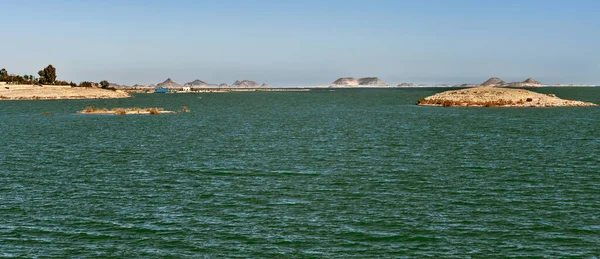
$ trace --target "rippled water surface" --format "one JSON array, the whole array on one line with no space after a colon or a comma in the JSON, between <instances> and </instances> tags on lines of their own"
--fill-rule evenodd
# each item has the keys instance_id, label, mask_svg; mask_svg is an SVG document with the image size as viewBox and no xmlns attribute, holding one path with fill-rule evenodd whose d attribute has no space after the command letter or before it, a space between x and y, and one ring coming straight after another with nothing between
<instances>
[{"instance_id":1,"label":"rippled water surface","mask_svg":"<svg viewBox=\"0 0 600 259\"><path fill-rule=\"evenodd\" d=\"M444 89L354 89L329 91L258 93L171 94L139 94L130 100L0 101L0 257L128 257L359 257L433 256L437 257L528 256L587 257L600 255L600 108L450 108L414 106L416 100ZM103 116L73 114L89 105L100 107L154 106L177 110L186 105L192 112L177 115ZM600 88L547 88L535 90L568 98L600 103Z\"/></svg>"}]
</instances>

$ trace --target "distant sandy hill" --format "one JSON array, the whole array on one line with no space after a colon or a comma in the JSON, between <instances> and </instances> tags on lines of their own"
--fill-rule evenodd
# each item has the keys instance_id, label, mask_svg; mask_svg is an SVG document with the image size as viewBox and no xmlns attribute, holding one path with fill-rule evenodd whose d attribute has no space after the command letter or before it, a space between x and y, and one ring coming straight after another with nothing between
<instances>
[{"instance_id":1,"label":"distant sandy hill","mask_svg":"<svg viewBox=\"0 0 600 259\"><path fill-rule=\"evenodd\" d=\"M397 86L399 87L415 87L416 85L412 83L402 83Z\"/></svg>"},{"instance_id":2,"label":"distant sandy hill","mask_svg":"<svg viewBox=\"0 0 600 259\"><path fill-rule=\"evenodd\" d=\"M364 77L366 78L361 78L357 81L359 81L359 85L364 86L387 86L389 85L377 77Z\"/></svg>"},{"instance_id":3,"label":"distant sandy hill","mask_svg":"<svg viewBox=\"0 0 600 259\"><path fill-rule=\"evenodd\" d=\"M184 84L184 87L197 88L208 87L209 85L209 84L201 80L197 79L196 80Z\"/></svg>"},{"instance_id":4,"label":"distant sandy hill","mask_svg":"<svg viewBox=\"0 0 600 259\"><path fill-rule=\"evenodd\" d=\"M332 85L337 86L388 86L388 84L381 80L377 77L369 77L361 78L357 79L352 77L346 77L344 78L340 78L336 80L332 83Z\"/></svg>"},{"instance_id":5,"label":"distant sandy hill","mask_svg":"<svg viewBox=\"0 0 600 259\"><path fill-rule=\"evenodd\" d=\"M533 78L529 78L524 81L520 82L512 82L504 84L503 86L512 87L535 87L542 86L542 84L534 79Z\"/></svg>"},{"instance_id":6,"label":"distant sandy hill","mask_svg":"<svg viewBox=\"0 0 600 259\"><path fill-rule=\"evenodd\" d=\"M492 77L480 85L484 86L503 87L535 87L542 86L542 84L534 79L533 78L529 78L521 82L510 82L506 83L505 81L501 79L496 77Z\"/></svg>"},{"instance_id":7,"label":"distant sandy hill","mask_svg":"<svg viewBox=\"0 0 600 259\"><path fill-rule=\"evenodd\" d=\"M480 85L485 86L499 86L505 83L505 81L501 80L502 79L495 77L493 77L489 79Z\"/></svg>"},{"instance_id":8,"label":"distant sandy hill","mask_svg":"<svg viewBox=\"0 0 600 259\"><path fill-rule=\"evenodd\" d=\"M130 86L117 84L118 83L109 83L109 84L108 88L113 89L126 89L131 88Z\"/></svg>"},{"instance_id":9,"label":"distant sandy hill","mask_svg":"<svg viewBox=\"0 0 600 259\"><path fill-rule=\"evenodd\" d=\"M346 77L344 78L340 78L336 80L332 83L332 85L343 86L358 86L360 81L355 78L351 77Z\"/></svg>"},{"instance_id":10,"label":"distant sandy hill","mask_svg":"<svg viewBox=\"0 0 600 259\"><path fill-rule=\"evenodd\" d=\"M163 82L156 85L156 88L170 88L168 89L175 88L181 88L183 87L179 84L173 81L169 78Z\"/></svg>"},{"instance_id":11,"label":"distant sandy hill","mask_svg":"<svg viewBox=\"0 0 600 259\"><path fill-rule=\"evenodd\" d=\"M240 81L238 80L232 85L230 86L233 88L259 88L261 85L258 83L254 81L248 80L244 80Z\"/></svg>"}]
</instances>

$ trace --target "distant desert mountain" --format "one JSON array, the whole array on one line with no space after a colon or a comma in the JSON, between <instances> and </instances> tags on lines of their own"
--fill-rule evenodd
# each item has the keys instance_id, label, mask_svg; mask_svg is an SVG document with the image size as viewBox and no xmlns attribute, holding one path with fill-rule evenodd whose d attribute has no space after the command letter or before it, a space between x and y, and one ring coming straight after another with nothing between
<instances>
[{"instance_id":1,"label":"distant desert mountain","mask_svg":"<svg viewBox=\"0 0 600 259\"><path fill-rule=\"evenodd\" d=\"M381 80L377 77L364 77L366 78L361 78L357 81L359 81L359 85L364 86L388 86L388 84Z\"/></svg>"},{"instance_id":2,"label":"distant desert mountain","mask_svg":"<svg viewBox=\"0 0 600 259\"><path fill-rule=\"evenodd\" d=\"M412 83L402 83L397 86L399 87L413 87L416 85Z\"/></svg>"},{"instance_id":3,"label":"distant desert mountain","mask_svg":"<svg viewBox=\"0 0 600 259\"><path fill-rule=\"evenodd\" d=\"M496 77L493 77L489 79L480 85L484 86L500 86L506 82L501 79Z\"/></svg>"},{"instance_id":4,"label":"distant desert mountain","mask_svg":"<svg viewBox=\"0 0 600 259\"><path fill-rule=\"evenodd\" d=\"M209 85L209 84L201 80L196 79L196 80L184 84L184 87L197 88L204 87L208 87Z\"/></svg>"},{"instance_id":5,"label":"distant desert mountain","mask_svg":"<svg viewBox=\"0 0 600 259\"><path fill-rule=\"evenodd\" d=\"M333 82L332 85L341 86L388 86L388 85L377 77L369 77L361 78L357 79L352 77L347 77L343 78L340 78Z\"/></svg>"},{"instance_id":6,"label":"distant desert mountain","mask_svg":"<svg viewBox=\"0 0 600 259\"><path fill-rule=\"evenodd\" d=\"M523 82L523 83L530 84L536 84L541 85L541 83L532 78L529 78L524 81Z\"/></svg>"},{"instance_id":7,"label":"distant desert mountain","mask_svg":"<svg viewBox=\"0 0 600 259\"><path fill-rule=\"evenodd\" d=\"M268 87L270 86L266 83L264 83L259 87L264 88Z\"/></svg>"},{"instance_id":8,"label":"distant desert mountain","mask_svg":"<svg viewBox=\"0 0 600 259\"><path fill-rule=\"evenodd\" d=\"M226 83L222 83L218 85L218 87L223 88L227 88L230 86Z\"/></svg>"},{"instance_id":9,"label":"distant desert mountain","mask_svg":"<svg viewBox=\"0 0 600 259\"><path fill-rule=\"evenodd\" d=\"M173 81L169 78L163 82L156 85L157 88L181 88L183 87L179 84Z\"/></svg>"},{"instance_id":10,"label":"distant desert mountain","mask_svg":"<svg viewBox=\"0 0 600 259\"><path fill-rule=\"evenodd\" d=\"M254 81L247 80L243 80L241 81L237 80L231 87L238 88L257 88L261 86L261 85Z\"/></svg>"},{"instance_id":11,"label":"distant desert mountain","mask_svg":"<svg viewBox=\"0 0 600 259\"><path fill-rule=\"evenodd\" d=\"M347 77L345 78L340 78L336 80L332 83L332 85L345 86L358 86L360 81L355 78L351 77Z\"/></svg>"},{"instance_id":12,"label":"distant desert mountain","mask_svg":"<svg viewBox=\"0 0 600 259\"><path fill-rule=\"evenodd\" d=\"M542 84L534 79L533 78L529 78L524 81L520 82L508 82L508 83L496 77L494 77L489 79L481 85L485 86L506 87L532 87L541 86Z\"/></svg>"},{"instance_id":13,"label":"distant desert mountain","mask_svg":"<svg viewBox=\"0 0 600 259\"><path fill-rule=\"evenodd\" d=\"M542 84L534 79L533 78L529 78L522 82L516 82L518 83L517 86L524 87L533 87L542 86Z\"/></svg>"},{"instance_id":14,"label":"distant desert mountain","mask_svg":"<svg viewBox=\"0 0 600 259\"><path fill-rule=\"evenodd\" d=\"M126 89L131 88L130 86L117 84L118 83L109 83L109 84L108 88L117 89Z\"/></svg>"}]
</instances>

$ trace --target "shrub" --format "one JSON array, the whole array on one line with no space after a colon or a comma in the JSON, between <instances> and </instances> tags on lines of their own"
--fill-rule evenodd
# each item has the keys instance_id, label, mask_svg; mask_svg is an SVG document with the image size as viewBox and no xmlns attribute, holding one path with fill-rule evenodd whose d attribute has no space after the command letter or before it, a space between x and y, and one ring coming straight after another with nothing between
<instances>
[{"instance_id":1,"label":"shrub","mask_svg":"<svg viewBox=\"0 0 600 259\"><path fill-rule=\"evenodd\" d=\"M86 87L90 88L93 87L93 83L88 81L84 81L80 83L79 86L80 87Z\"/></svg>"},{"instance_id":2,"label":"shrub","mask_svg":"<svg viewBox=\"0 0 600 259\"><path fill-rule=\"evenodd\" d=\"M85 110L85 112L89 113L96 112L98 109L92 106L87 106Z\"/></svg>"},{"instance_id":3,"label":"shrub","mask_svg":"<svg viewBox=\"0 0 600 259\"><path fill-rule=\"evenodd\" d=\"M149 107L148 112L153 115L157 115L160 114L160 110L156 108L150 108Z\"/></svg>"}]
</instances>

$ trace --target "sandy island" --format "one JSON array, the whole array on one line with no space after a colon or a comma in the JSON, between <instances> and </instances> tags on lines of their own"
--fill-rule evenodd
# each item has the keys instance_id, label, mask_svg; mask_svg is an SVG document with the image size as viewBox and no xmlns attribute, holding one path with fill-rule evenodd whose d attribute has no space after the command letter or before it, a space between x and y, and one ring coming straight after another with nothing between
<instances>
[{"instance_id":1,"label":"sandy island","mask_svg":"<svg viewBox=\"0 0 600 259\"><path fill-rule=\"evenodd\" d=\"M167 111L162 108L136 108L138 107L130 108L115 108L111 109L103 108L98 108L89 106L84 110L77 112L79 114L86 114L109 115L144 115L150 114L154 115L165 114L175 114L183 112L189 112L188 108L184 106L181 111Z\"/></svg>"},{"instance_id":2,"label":"sandy island","mask_svg":"<svg viewBox=\"0 0 600 259\"><path fill-rule=\"evenodd\" d=\"M432 106L464 106L487 107L568 107L591 106L597 106L597 104L586 102L571 100L565 100L557 97L553 94L542 94L522 89L502 88L482 86L466 89L448 91L436 94L425 98L418 101L417 105Z\"/></svg>"},{"instance_id":3,"label":"sandy island","mask_svg":"<svg viewBox=\"0 0 600 259\"><path fill-rule=\"evenodd\" d=\"M46 86L18 85L2 85L0 88L0 100L44 100L67 99L102 99L125 98L131 97L131 94L119 90L115 91L98 88L70 87L71 86Z\"/></svg>"}]
</instances>

